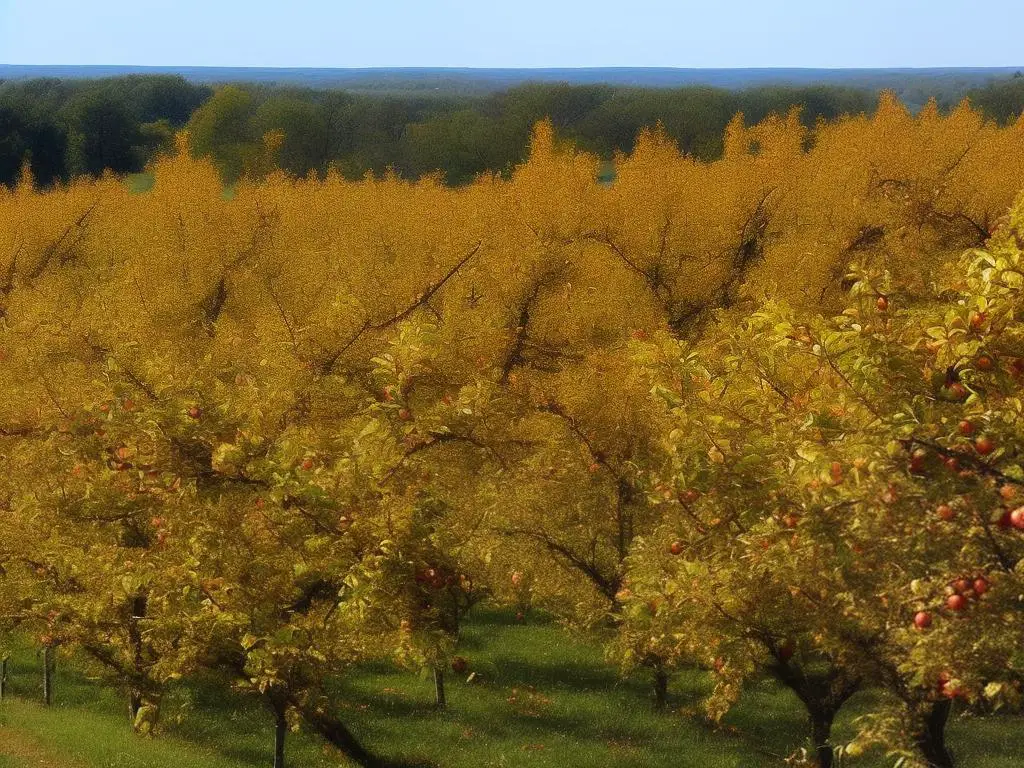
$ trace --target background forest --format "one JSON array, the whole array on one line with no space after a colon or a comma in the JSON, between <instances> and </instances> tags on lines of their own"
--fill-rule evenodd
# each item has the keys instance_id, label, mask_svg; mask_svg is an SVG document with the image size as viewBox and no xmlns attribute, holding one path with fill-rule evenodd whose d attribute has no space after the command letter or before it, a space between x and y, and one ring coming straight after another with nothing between
<instances>
[{"instance_id":1,"label":"background forest","mask_svg":"<svg viewBox=\"0 0 1024 768\"><path fill-rule=\"evenodd\" d=\"M436 90L397 90L394 80L364 83L356 90L285 87L253 83L214 87L171 75L132 75L98 80L46 79L0 81L0 184L13 185L24 159L31 158L37 183L45 186L83 174L96 176L106 167L120 174L141 172L149 160L171 148L174 131L188 125L195 154L212 157L226 183L234 183L244 171L259 172L268 164L261 153L263 135L280 130L285 136L273 162L297 177L313 171L321 176L332 166L350 180L391 168L407 179L440 170L448 184L464 184L483 171L506 173L525 158L530 131L537 121L551 118L560 139L610 161L616 151L630 151L640 130L660 122L682 151L707 161L721 157L724 126L739 111L753 124L772 113L785 115L794 104L802 106L801 120L810 128L819 120L873 111L880 90L868 77L848 85L762 86L738 90L712 87L644 88L536 82L496 91L464 93L457 80L436 79ZM971 80L906 75L898 92L902 101L915 113L933 97L944 114L966 97L988 118L1004 123L1024 110L1024 78L1009 76L984 85Z\"/></svg>"}]
</instances>

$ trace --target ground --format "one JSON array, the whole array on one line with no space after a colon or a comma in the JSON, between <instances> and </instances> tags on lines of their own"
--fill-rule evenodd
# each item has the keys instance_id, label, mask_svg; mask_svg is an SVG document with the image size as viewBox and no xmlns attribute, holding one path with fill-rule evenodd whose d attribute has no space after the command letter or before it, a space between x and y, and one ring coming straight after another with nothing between
<instances>
[{"instance_id":1,"label":"ground","mask_svg":"<svg viewBox=\"0 0 1024 768\"><path fill-rule=\"evenodd\" d=\"M654 713L646 676L623 678L605 661L599 644L578 642L552 621L535 616L520 624L504 611L479 611L465 631L461 649L480 683L449 674L449 712L439 713L432 708L432 682L425 677L388 666L361 669L346 686L345 719L360 737L383 753L434 760L446 768L472 768L528 766L653 768L685 764L713 768L753 768L783 765L782 760L803 744L803 717L793 696L768 681L756 684L720 729L712 729L684 712L696 711L709 683L703 672L686 672L673 676L669 713ZM74 660L61 660L55 706L48 710L36 703L40 677L39 659L25 646L12 659L12 697L0 704L0 768L238 768L270 765L272 732L269 713L256 701L195 681L174 691L165 714L165 733L152 740L130 733L123 700L87 677ZM1024 730L1020 719L998 718L983 720L957 718L950 728L950 742L964 768L1019 768L1024 748ZM289 738L290 765L315 768L342 764L316 737L299 732ZM867 697L855 700L836 726L840 741L852 736L851 719L865 710ZM847 765L874 768L893 764L877 753Z\"/></svg>"}]
</instances>

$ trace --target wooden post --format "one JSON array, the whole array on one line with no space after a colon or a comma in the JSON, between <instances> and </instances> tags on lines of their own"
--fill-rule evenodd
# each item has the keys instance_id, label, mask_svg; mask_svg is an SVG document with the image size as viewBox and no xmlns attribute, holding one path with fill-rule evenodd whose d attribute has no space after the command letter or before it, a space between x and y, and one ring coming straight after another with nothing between
<instances>
[{"instance_id":1,"label":"wooden post","mask_svg":"<svg viewBox=\"0 0 1024 768\"><path fill-rule=\"evenodd\" d=\"M8 671L8 657L4 656L0 661L0 702L3 701L6 691Z\"/></svg>"},{"instance_id":2,"label":"wooden post","mask_svg":"<svg viewBox=\"0 0 1024 768\"><path fill-rule=\"evenodd\" d=\"M56 646L45 645L43 649L43 702L45 706L51 706L53 699L53 679L56 657Z\"/></svg>"},{"instance_id":3,"label":"wooden post","mask_svg":"<svg viewBox=\"0 0 1024 768\"><path fill-rule=\"evenodd\" d=\"M444 684L444 672L442 668L436 667L433 672L435 688L435 704L438 709L446 709L446 698Z\"/></svg>"}]
</instances>

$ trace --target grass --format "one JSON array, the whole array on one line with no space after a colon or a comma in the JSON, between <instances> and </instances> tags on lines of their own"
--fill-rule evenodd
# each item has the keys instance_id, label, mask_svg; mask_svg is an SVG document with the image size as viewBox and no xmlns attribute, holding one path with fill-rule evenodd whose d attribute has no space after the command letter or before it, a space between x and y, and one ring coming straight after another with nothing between
<instances>
[{"instance_id":1,"label":"grass","mask_svg":"<svg viewBox=\"0 0 1024 768\"><path fill-rule=\"evenodd\" d=\"M151 190L155 184L155 176L150 172L142 172L140 173L130 174L125 177L125 182L131 192L137 194L147 192Z\"/></svg>"},{"instance_id":2,"label":"grass","mask_svg":"<svg viewBox=\"0 0 1024 768\"><path fill-rule=\"evenodd\" d=\"M684 672L673 676L669 714L654 713L646 676L623 679L605 663L599 645L576 642L555 624L539 617L520 624L504 611L480 611L466 628L461 652L468 658L479 682L448 680L449 711L440 713L432 708L432 681L387 665L368 666L345 678L340 715L368 745L387 755L431 760L447 768L485 768L491 766L612 766L624 768L690 765L712 768L749 768L776 766L804 742L803 714L792 694L767 681L752 686L721 729L711 729L678 712L697 707L709 684L702 672ZM270 765L270 716L257 701L198 680L172 691L165 712L165 733L155 740L134 736L128 729L124 703L115 693L86 678L78 665L65 659L59 670L56 705L48 710L33 702L39 687L39 662L29 647L20 647L12 663L12 687L16 697L0 705L0 768L63 766L74 768L235 768ZM1019 719L957 720L950 728L950 743L966 768L1012 768L1024 753L1024 730ZM315 736L297 732L289 737L290 765L317 768L340 763ZM851 719L867 707L869 696L860 696L843 714L835 732L840 742L853 734ZM848 765L867 768L892 764L877 754Z\"/></svg>"},{"instance_id":3,"label":"grass","mask_svg":"<svg viewBox=\"0 0 1024 768\"><path fill-rule=\"evenodd\" d=\"M129 174L123 178L130 192L134 194L139 194L151 191L155 185L155 177L153 173L149 171L145 171L139 173ZM235 193L235 184L225 186L222 197L226 200L230 200L234 199ZM0 768L4 768L1 763Z\"/></svg>"}]
</instances>

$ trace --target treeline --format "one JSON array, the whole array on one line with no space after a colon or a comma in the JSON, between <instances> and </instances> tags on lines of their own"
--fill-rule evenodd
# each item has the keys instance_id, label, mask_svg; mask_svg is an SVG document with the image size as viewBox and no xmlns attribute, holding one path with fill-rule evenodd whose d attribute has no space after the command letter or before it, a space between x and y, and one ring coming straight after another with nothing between
<instances>
[{"instance_id":1,"label":"treeline","mask_svg":"<svg viewBox=\"0 0 1024 768\"><path fill-rule=\"evenodd\" d=\"M362 95L340 90L320 90L241 84L214 88L191 84L180 76L133 75L88 81L48 79L0 83L0 184L13 185L25 160L30 161L37 182L45 186L81 175L99 176L105 168L121 174L141 171L156 154L169 150L175 130L188 126L196 154L212 157L226 184L275 164L294 175L323 174L332 167L351 180L390 169L410 179L440 170L449 184L465 184L482 172L506 173L525 158L530 128L541 119L551 118L561 140L606 159L632 149L638 132L659 122L683 152L705 161L721 157L723 129L738 111L751 123L800 105L806 126L848 114L871 113L879 95L873 90L834 86L764 86L739 91L699 86L669 89L534 83L483 96L437 95ZM987 118L1004 123L1024 111L1024 77L1014 77L968 93ZM944 113L955 105L948 93L938 100ZM267 145L264 137L280 132L279 143Z\"/></svg>"},{"instance_id":2,"label":"treeline","mask_svg":"<svg viewBox=\"0 0 1024 768\"><path fill-rule=\"evenodd\" d=\"M177 76L127 76L122 78L85 81L46 79L0 83L0 183L9 185L18 177L22 163L28 161L38 182L46 187L81 175L98 176L106 169L121 174L140 171L160 151L170 147L174 132L185 125L194 111L212 96L212 88L194 85Z\"/></svg>"}]
</instances>

